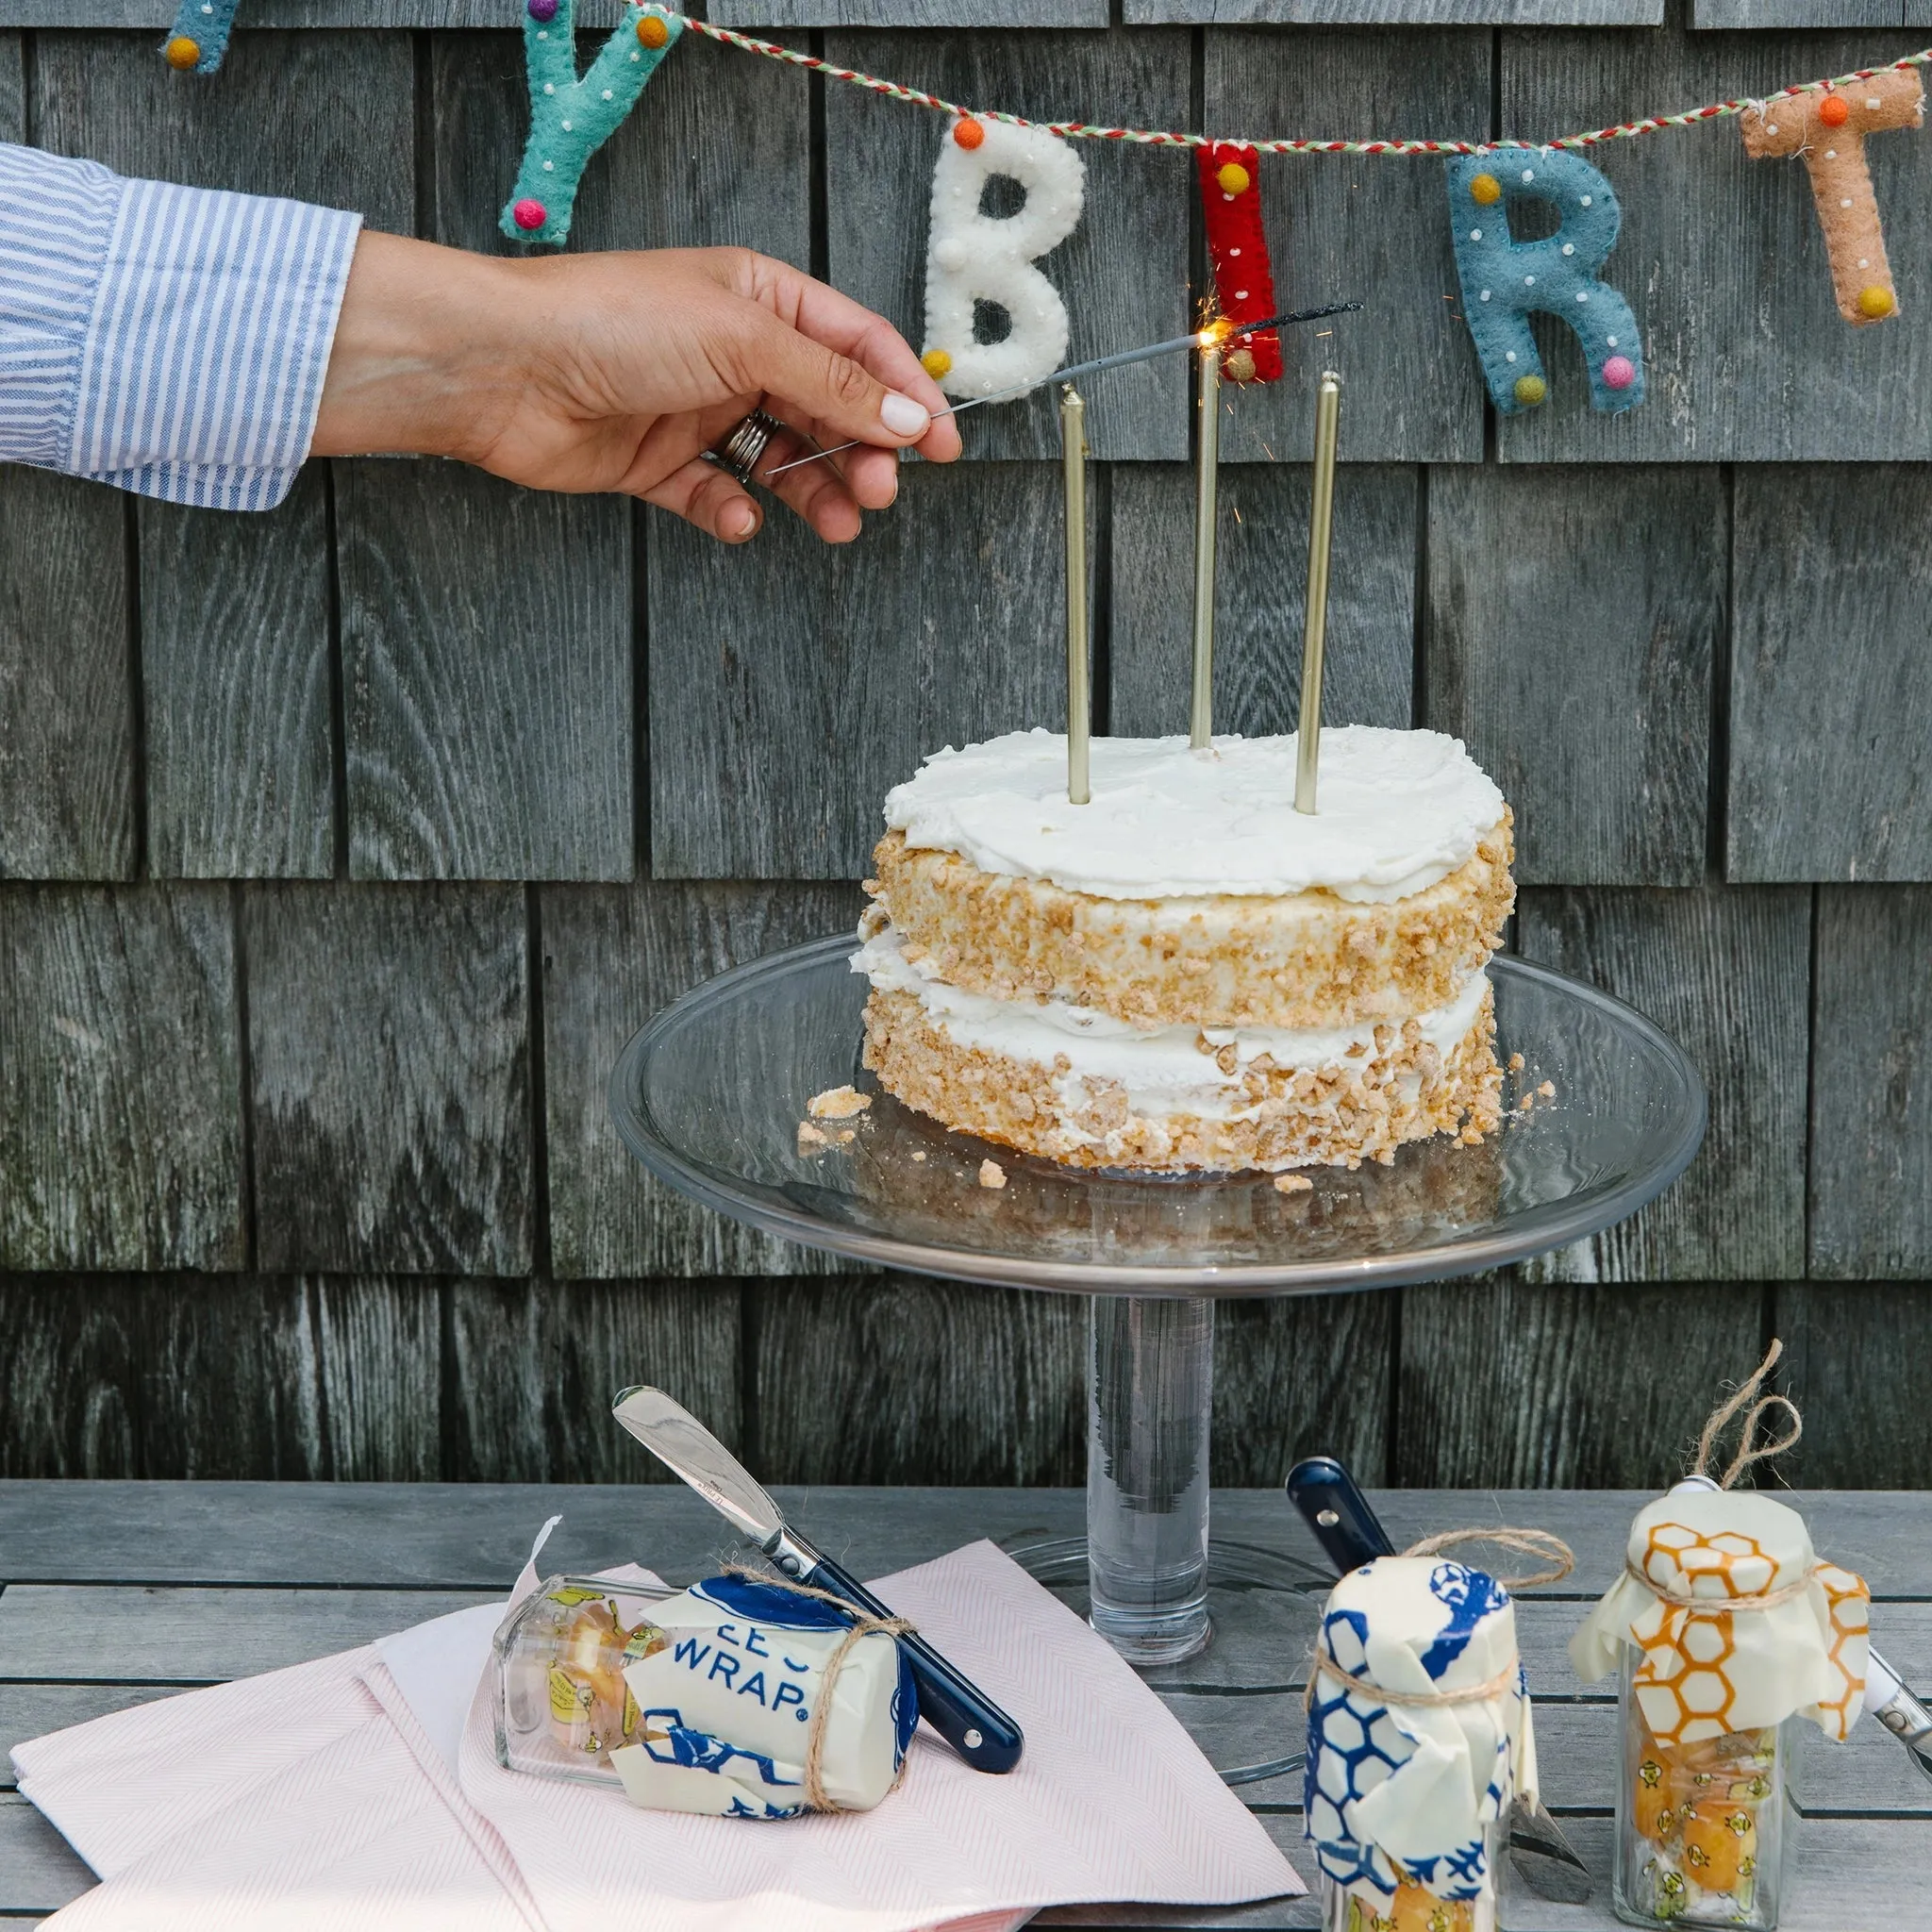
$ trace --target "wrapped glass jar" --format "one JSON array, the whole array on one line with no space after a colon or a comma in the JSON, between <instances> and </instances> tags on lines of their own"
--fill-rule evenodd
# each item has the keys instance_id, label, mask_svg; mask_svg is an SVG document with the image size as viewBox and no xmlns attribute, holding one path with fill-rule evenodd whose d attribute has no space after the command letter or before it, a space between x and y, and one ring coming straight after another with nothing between
<instances>
[{"instance_id":1,"label":"wrapped glass jar","mask_svg":"<svg viewBox=\"0 0 1932 1932\"><path fill-rule=\"evenodd\" d=\"M1627 1923L1649 1926L1724 1925L1767 1932L1776 1927L1796 1821L1788 1773L1797 1719L1735 1731L1691 1743L1664 1744L1653 1735L1634 1690L1641 1651L1626 1645L1621 1672L1620 1714L1624 1745L1612 1886L1615 1909Z\"/></svg>"},{"instance_id":2,"label":"wrapped glass jar","mask_svg":"<svg viewBox=\"0 0 1932 1932\"><path fill-rule=\"evenodd\" d=\"M1468 1899L1443 1899L1410 1878L1399 1883L1393 1894L1361 1882L1343 1884L1323 1874L1324 1932L1494 1932L1499 1921L1495 1884L1503 1844L1501 1825L1492 1824L1484 1836L1486 1876L1478 1895Z\"/></svg>"}]
</instances>

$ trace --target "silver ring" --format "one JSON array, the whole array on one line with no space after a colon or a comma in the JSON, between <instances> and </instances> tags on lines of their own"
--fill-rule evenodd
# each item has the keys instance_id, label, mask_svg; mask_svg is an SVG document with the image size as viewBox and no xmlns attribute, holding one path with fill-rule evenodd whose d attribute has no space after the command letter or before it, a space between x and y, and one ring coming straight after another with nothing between
<instances>
[{"instance_id":1,"label":"silver ring","mask_svg":"<svg viewBox=\"0 0 1932 1932\"><path fill-rule=\"evenodd\" d=\"M741 483L749 486L754 480L754 473L772 439L784 425L762 410L755 410L738 424L726 438L706 453L707 458L726 469Z\"/></svg>"}]
</instances>

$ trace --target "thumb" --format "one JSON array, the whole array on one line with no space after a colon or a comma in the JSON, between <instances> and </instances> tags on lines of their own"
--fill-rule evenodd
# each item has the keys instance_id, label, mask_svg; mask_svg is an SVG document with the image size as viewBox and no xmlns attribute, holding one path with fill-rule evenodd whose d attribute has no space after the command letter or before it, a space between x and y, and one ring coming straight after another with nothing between
<instances>
[{"instance_id":1,"label":"thumb","mask_svg":"<svg viewBox=\"0 0 1932 1932\"><path fill-rule=\"evenodd\" d=\"M760 308L751 308L753 325L739 351L743 358L734 388L763 391L825 432L887 447L910 446L924 438L933 419L924 405L881 382L859 363L798 331Z\"/></svg>"}]
</instances>

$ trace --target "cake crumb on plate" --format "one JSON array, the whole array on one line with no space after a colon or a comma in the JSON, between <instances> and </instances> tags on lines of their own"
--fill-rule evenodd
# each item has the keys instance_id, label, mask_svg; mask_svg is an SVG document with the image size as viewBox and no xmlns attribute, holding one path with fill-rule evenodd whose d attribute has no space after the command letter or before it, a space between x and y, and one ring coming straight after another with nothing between
<instances>
[{"instance_id":1,"label":"cake crumb on plate","mask_svg":"<svg viewBox=\"0 0 1932 1932\"><path fill-rule=\"evenodd\" d=\"M1274 1190L1285 1194L1312 1191L1314 1183L1300 1174L1285 1173L1276 1175L1274 1180Z\"/></svg>"},{"instance_id":2,"label":"cake crumb on plate","mask_svg":"<svg viewBox=\"0 0 1932 1932\"><path fill-rule=\"evenodd\" d=\"M828 1138L824 1132L808 1122L801 1122L797 1128L797 1146L801 1153L829 1145Z\"/></svg>"},{"instance_id":3,"label":"cake crumb on plate","mask_svg":"<svg viewBox=\"0 0 1932 1932\"><path fill-rule=\"evenodd\" d=\"M991 1158L985 1158L980 1164L978 1171L978 1183L980 1187L994 1190L1003 1189L1007 1184L1007 1175L1003 1166Z\"/></svg>"},{"instance_id":4,"label":"cake crumb on plate","mask_svg":"<svg viewBox=\"0 0 1932 1932\"><path fill-rule=\"evenodd\" d=\"M1511 1054L1507 1063L1507 1070L1511 1073L1521 1073L1524 1069L1525 1062L1523 1055L1519 1052Z\"/></svg>"},{"instance_id":5,"label":"cake crumb on plate","mask_svg":"<svg viewBox=\"0 0 1932 1932\"><path fill-rule=\"evenodd\" d=\"M1555 1098L1557 1091L1553 1082L1545 1080L1537 1088L1537 1092L1543 1098L1547 1100Z\"/></svg>"},{"instance_id":6,"label":"cake crumb on plate","mask_svg":"<svg viewBox=\"0 0 1932 1932\"><path fill-rule=\"evenodd\" d=\"M923 1163L928 1158L924 1151L915 1150L910 1157L915 1163Z\"/></svg>"},{"instance_id":7,"label":"cake crumb on plate","mask_svg":"<svg viewBox=\"0 0 1932 1932\"><path fill-rule=\"evenodd\" d=\"M845 1120L864 1111L871 1106L870 1097L860 1093L849 1085L827 1090L813 1096L808 1101L808 1111L815 1119Z\"/></svg>"}]
</instances>

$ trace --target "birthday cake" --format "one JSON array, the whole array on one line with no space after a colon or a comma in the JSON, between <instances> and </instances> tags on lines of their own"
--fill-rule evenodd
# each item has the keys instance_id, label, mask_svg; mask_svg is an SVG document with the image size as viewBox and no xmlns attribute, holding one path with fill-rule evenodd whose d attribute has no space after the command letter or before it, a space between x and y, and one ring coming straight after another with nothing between
<instances>
[{"instance_id":1,"label":"birthday cake","mask_svg":"<svg viewBox=\"0 0 1932 1932\"><path fill-rule=\"evenodd\" d=\"M1323 732L1318 813L1294 810L1296 739L1223 737L1197 752L1183 738L1093 740L1090 804L1068 803L1065 738L1037 729L936 755L889 796L853 969L869 976L864 1063L897 1099L963 1132L1070 1165L1164 1172L1264 1170L1391 1160L1400 1144L1445 1132L1477 1143L1501 1115L1492 994L1485 970L1513 904L1511 815L1499 791L1457 740L1437 733L1348 726Z\"/></svg>"}]
</instances>

